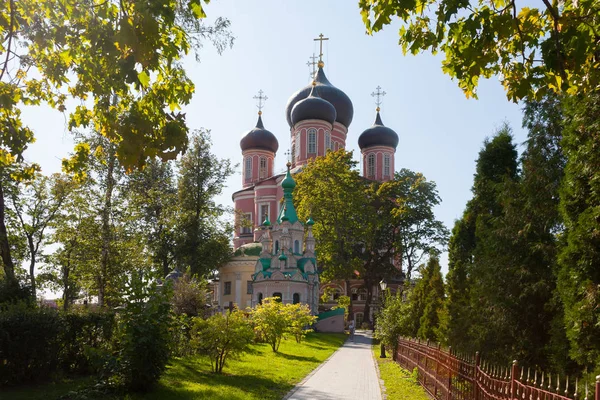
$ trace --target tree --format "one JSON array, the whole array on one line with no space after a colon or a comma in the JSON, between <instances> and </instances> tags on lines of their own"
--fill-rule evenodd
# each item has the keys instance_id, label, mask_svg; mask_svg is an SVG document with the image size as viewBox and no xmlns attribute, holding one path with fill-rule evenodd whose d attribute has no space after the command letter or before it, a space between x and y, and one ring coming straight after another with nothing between
<instances>
[{"instance_id":1,"label":"tree","mask_svg":"<svg viewBox=\"0 0 600 400\"><path fill-rule=\"evenodd\" d=\"M580 96L569 100L566 107L566 117L563 143L563 149L568 161L565 168L565 176L561 186L560 210L564 221L563 246L559 254L559 263L560 269L558 283L561 300L564 305L566 333L570 344L570 356L581 365L598 367L600 358L600 247L600 158L598 134L600 127L600 93L596 92L586 97Z\"/></svg>"},{"instance_id":2,"label":"tree","mask_svg":"<svg viewBox=\"0 0 600 400\"><path fill-rule=\"evenodd\" d=\"M494 238L490 235L495 221L503 217L504 210L499 197L505 182L516 180L518 170L516 149L508 126L503 126L492 139L486 139L477 161L473 187L473 197L468 203L462 218L455 223L449 249L448 298L448 328L449 343L460 351L485 351L487 355L500 347L500 338L506 343L511 341L500 334L507 323L502 313L506 310L501 305L502 291L508 287L501 284L511 279L499 269L490 250L494 245Z\"/></svg>"},{"instance_id":3,"label":"tree","mask_svg":"<svg viewBox=\"0 0 600 400\"><path fill-rule=\"evenodd\" d=\"M405 300L403 296L409 293L408 291L403 292L397 291L395 295L391 296L387 290L384 294L384 304L377 315L375 336L385 345L393 350L392 353L394 358L396 355L396 349L398 345L398 340L400 336L413 336L413 332L410 329L410 324L408 320L410 316L410 303Z\"/></svg>"},{"instance_id":4,"label":"tree","mask_svg":"<svg viewBox=\"0 0 600 400\"><path fill-rule=\"evenodd\" d=\"M422 339L437 341L442 341L439 333L441 320L440 315L443 311L443 306L445 294L444 286L439 260L436 255L431 255L426 266L423 270L421 279L416 286L422 285L424 289L424 305L423 312L419 320L419 328L417 332L417 336ZM415 293L419 289L415 286Z\"/></svg>"},{"instance_id":5,"label":"tree","mask_svg":"<svg viewBox=\"0 0 600 400\"><path fill-rule=\"evenodd\" d=\"M128 198L135 214L138 227L146 239L147 246L151 252L156 271L160 272L162 276L166 276L170 271L176 255L176 248L177 203L177 189L174 174L170 162L154 158L149 160L144 169L133 173L127 176Z\"/></svg>"},{"instance_id":6,"label":"tree","mask_svg":"<svg viewBox=\"0 0 600 400\"><path fill-rule=\"evenodd\" d=\"M279 348L282 339L288 331L289 327L291 323L290 316L285 307L276 297L269 297L264 299L262 303L257 305L252 311L252 319L257 335L271 346L273 352L277 352Z\"/></svg>"},{"instance_id":7,"label":"tree","mask_svg":"<svg viewBox=\"0 0 600 400\"><path fill-rule=\"evenodd\" d=\"M204 316L206 304L207 304L208 292L206 282L197 280L188 270L178 279L173 283L173 294L171 301L173 312L178 315L184 314L191 317Z\"/></svg>"},{"instance_id":8,"label":"tree","mask_svg":"<svg viewBox=\"0 0 600 400\"><path fill-rule=\"evenodd\" d=\"M381 185L396 185L389 193L384 192L385 196L390 196L395 202L394 207L388 212L395 220L392 229L396 232L399 243L397 247L400 251L403 262L406 267L406 278L410 279L412 270L422 260L423 256L432 252L439 252L440 247L444 247L447 243L449 232L442 222L435 219L434 208L440 204L441 200L437 191L435 182L429 181L420 173L416 173L407 169L403 169L396 173L393 181Z\"/></svg>"},{"instance_id":9,"label":"tree","mask_svg":"<svg viewBox=\"0 0 600 400\"><path fill-rule=\"evenodd\" d=\"M184 269L190 268L192 274L200 276L206 275L214 271L229 258L231 253L229 239L232 227L220 220L226 211L221 205L216 204L214 197L221 194L226 180L233 172L230 161L219 159L210 152L210 139L208 131L197 131L191 138L189 148L178 163L179 174L178 185L178 242L176 258L178 265Z\"/></svg>"},{"instance_id":10,"label":"tree","mask_svg":"<svg viewBox=\"0 0 600 400\"><path fill-rule=\"evenodd\" d=\"M228 21L220 18L212 28L201 23L205 14L200 0L177 0L166 5L158 0L101 1L97 0L43 0L21 1L7 0L0 12L0 107L0 167L19 180L29 179L39 167L22 163L23 153L34 140L34 132L21 121L21 108L44 104L66 113L70 104L79 104L69 114L69 130L91 127L109 140L115 147L116 156L128 170L143 165L147 157L159 156L164 159L173 159L187 147L187 128L184 114L175 111L190 101L194 88L179 60L192 49L198 49L202 39L214 40L219 51L232 42ZM0 251L7 280L17 285L5 221L4 182L0 182ZM73 158L62 161L66 171L79 171L91 148L84 143L78 143Z\"/></svg>"},{"instance_id":11,"label":"tree","mask_svg":"<svg viewBox=\"0 0 600 400\"><path fill-rule=\"evenodd\" d=\"M289 314L290 326L289 324L288 332L293 335L297 343L301 343L301 342L307 333L312 332L312 329L306 328L313 324L316 321L317 317L311 314L310 306L298 303L296 304L288 304L284 307Z\"/></svg>"},{"instance_id":12,"label":"tree","mask_svg":"<svg viewBox=\"0 0 600 400\"><path fill-rule=\"evenodd\" d=\"M55 174L50 177L46 177L40 174L36 174L33 180L25 182L19 190L11 193L9 206L17 216L21 234L26 238L27 242L29 265L29 277L31 292L34 299L36 295L36 289L35 268L41 251L47 239L47 230L58 214L60 209L70 195L72 188L72 182L65 175Z\"/></svg>"},{"instance_id":13,"label":"tree","mask_svg":"<svg viewBox=\"0 0 600 400\"><path fill-rule=\"evenodd\" d=\"M517 6L516 0L484 1L474 4L468 1L458 2L450 0L422 0L411 2L402 1L360 0L361 13L369 34L379 31L396 17L402 21L400 32L400 44L405 52L417 53L428 50L434 54L440 51L446 55L441 68L453 79L457 79L459 86L468 97L475 96L479 78L488 78L495 74L499 76L509 99L516 102L521 99L540 100L551 91L583 95L595 91L600 81L600 74L597 65L600 60L600 7L595 0L574 1L570 0L562 2L543 0L544 7Z\"/></svg>"},{"instance_id":14,"label":"tree","mask_svg":"<svg viewBox=\"0 0 600 400\"><path fill-rule=\"evenodd\" d=\"M232 311L228 311L225 315L218 313L205 320L201 318L194 318L193 344L200 352L209 356L213 372L220 374L227 360L238 356L249 350L249 346L252 342L254 338L254 333L250 324L243 311L237 310Z\"/></svg>"}]
</instances>

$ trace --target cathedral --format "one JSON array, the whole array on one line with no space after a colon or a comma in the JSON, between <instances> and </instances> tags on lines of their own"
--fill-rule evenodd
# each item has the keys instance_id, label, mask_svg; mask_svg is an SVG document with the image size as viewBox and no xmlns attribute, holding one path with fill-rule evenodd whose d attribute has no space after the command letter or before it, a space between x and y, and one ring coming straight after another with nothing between
<instances>
[{"instance_id":1,"label":"cathedral","mask_svg":"<svg viewBox=\"0 0 600 400\"><path fill-rule=\"evenodd\" d=\"M290 128L290 160L284 173L275 173L274 162L279 146L276 136L265 127L260 110L255 127L243 135L240 142L242 157L242 188L233 194L234 206L238 215L238 222L234 239L235 257L219 271L218 298L221 309L236 305L241 308L252 307L264 298L277 296L285 303L305 303L317 314L320 296L326 287L332 287L335 293L330 300L332 306L339 294L351 293L356 323L360 325L364 317L362 313L367 292L362 281L357 279L349 282L351 286L347 292L346 282L333 282L320 287L315 254L315 242L311 229L314 220L299 221L293 203L294 174L299 173L309 160L346 147L354 112L352 101L342 90L334 86L324 74L322 55L312 83L291 95L285 108L285 116ZM395 168L395 153L399 138L395 131L383 125L379 107L381 92L379 86L375 95L378 101L373 125L363 130L358 139L362 161L362 175L367 179L382 181L393 179ZM262 101L262 91L257 98ZM377 287L372 293L379 293Z\"/></svg>"}]
</instances>

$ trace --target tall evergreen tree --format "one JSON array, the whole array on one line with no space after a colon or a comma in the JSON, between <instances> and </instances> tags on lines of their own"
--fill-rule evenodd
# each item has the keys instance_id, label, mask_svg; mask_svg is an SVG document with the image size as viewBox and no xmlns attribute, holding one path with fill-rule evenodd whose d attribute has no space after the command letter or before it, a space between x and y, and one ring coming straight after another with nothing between
<instances>
[{"instance_id":1,"label":"tall evergreen tree","mask_svg":"<svg viewBox=\"0 0 600 400\"><path fill-rule=\"evenodd\" d=\"M600 136L600 93L597 89L592 95L570 99L566 108L566 122L563 142L563 149L568 160L565 169L565 176L561 189L560 209L565 222L564 245L559 255L560 269L558 285L565 312L565 325L571 348L571 355L580 365L600 367Z\"/></svg>"},{"instance_id":2,"label":"tall evergreen tree","mask_svg":"<svg viewBox=\"0 0 600 400\"><path fill-rule=\"evenodd\" d=\"M432 254L422 272L422 278L418 285L422 285L424 289L424 298L423 311L419 321L419 327L417 333L419 338L435 341L439 341L441 339L438 334L440 326L440 318L443 311L443 307L445 292L439 259L435 254Z\"/></svg>"}]
</instances>

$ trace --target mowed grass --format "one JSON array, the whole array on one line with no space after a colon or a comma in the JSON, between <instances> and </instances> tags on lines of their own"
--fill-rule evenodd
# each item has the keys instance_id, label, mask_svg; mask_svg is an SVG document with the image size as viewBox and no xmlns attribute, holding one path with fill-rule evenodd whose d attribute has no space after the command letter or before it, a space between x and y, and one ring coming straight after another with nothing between
<instances>
[{"instance_id":1,"label":"mowed grass","mask_svg":"<svg viewBox=\"0 0 600 400\"><path fill-rule=\"evenodd\" d=\"M431 400L426 392L415 380L410 372L400 367L399 364L393 361L388 351L388 357L383 359L379 358L380 354L380 348L378 343L373 345L374 356L376 359L379 367L381 378L384 382L386 388L387 400Z\"/></svg>"},{"instance_id":2,"label":"mowed grass","mask_svg":"<svg viewBox=\"0 0 600 400\"><path fill-rule=\"evenodd\" d=\"M103 397L110 400L122 398L133 400L207 399L223 400L252 399L282 399L292 388L343 344L348 336L344 334L310 333L300 345L292 338L282 341L278 354L274 353L268 344L253 344L251 352L243 355L239 360L229 360L221 375L212 373L209 359L198 356L172 360L156 388L145 394ZM0 388L0 399L31 400L52 400L92 382L89 378L26 388L24 387L4 392Z\"/></svg>"},{"instance_id":3,"label":"mowed grass","mask_svg":"<svg viewBox=\"0 0 600 400\"><path fill-rule=\"evenodd\" d=\"M315 368L325 360L345 342L347 334L334 334L314 333L308 335L300 345L292 338L282 341L278 353L274 353L268 344L257 344L252 346L252 353L246 354L238 360L229 360L221 375L210 373L210 361L203 357L194 357L178 360L172 363L154 391L143 396L133 397L141 399L204 399L227 400L248 399L280 399Z\"/></svg>"}]
</instances>

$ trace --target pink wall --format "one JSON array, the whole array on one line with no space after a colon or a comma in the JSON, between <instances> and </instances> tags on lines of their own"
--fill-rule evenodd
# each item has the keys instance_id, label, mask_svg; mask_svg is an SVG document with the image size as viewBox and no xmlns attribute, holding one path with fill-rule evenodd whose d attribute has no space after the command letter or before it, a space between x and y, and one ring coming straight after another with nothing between
<instances>
[{"instance_id":1,"label":"pink wall","mask_svg":"<svg viewBox=\"0 0 600 400\"><path fill-rule=\"evenodd\" d=\"M243 187L248 187L257 182L272 176L274 172L273 169L275 153L264 150L251 149L243 152L242 155L242 183ZM267 166L266 174L262 176L260 174L260 162L261 158L266 160ZM247 174L247 161L248 157L252 160L251 165L251 172L249 176Z\"/></svg>"},{"instance_id":2,"label":"pink wall","mask_svg":"<svg viewBox=\"0 0 600 400\"><path fill-rule=\"evenodd\" d=\"M293 127L291 131L291 140L293 152L292 163L293 167L306 164L308 160L318 156L322 156L326 154L326 135L330 135L330 149L335 150L341 148L345 148L347 129L342 125L336 122L333 126L326 122L321 120L308 120L300 122ZM308 132L312 129L316 129L316 152L308 153Z\"/></svg>"},{"instance_id":3,"label":"pink wall","mask_svg":"<svg viewBox=\"0 0 600 400\"><path fill-rule=\"evenodd\" d=\"M374 146L362 150L363 176L373 180L384 181L392 180L395 170L395 148L384 146ZM368 170L369 166L368 159L371 154L375 155L375 176L369 176ZM384 175L384 158L387 153L390 158L390 162L389 175Z\"/></svg>"}]
</instances>

